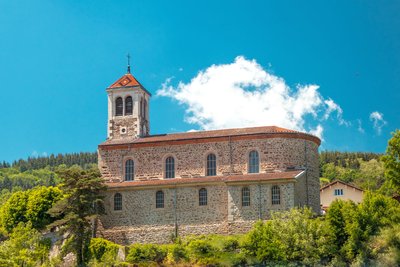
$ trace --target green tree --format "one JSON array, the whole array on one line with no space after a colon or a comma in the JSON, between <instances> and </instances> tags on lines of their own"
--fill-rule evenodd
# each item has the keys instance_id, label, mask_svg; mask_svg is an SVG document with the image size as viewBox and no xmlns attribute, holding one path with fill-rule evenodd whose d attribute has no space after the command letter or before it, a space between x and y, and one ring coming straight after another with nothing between
<instances>
[{"instance_id":1,"label":"green tree","mask_svg":"<svg viewBox=\"0 0 400 267\"><path fill-rule=\"evenodd\" d=\"M382 157L383 163L384 161L385 173L386 177L390 180L395 187L398 193L400 193L400 130L397 129L396 131L392 133L392 138L389 140L385 155Z\"/></svg>"},{"instance_id":2,"label":"green tree","mask_svg":"<svg viewBox=\"0 0 400 267\"><path fill-rule=\"evenodd\" d=\"M52 207L54 203L61 199L62 193L60 189L56 187L46 187L42 186L29 191L29 195L27 205L26 214L25 216L27 220L31 222L34 228L38 229L42 229L50 223L55 220L46 212Z\"/></svg>"},{"instance_id":3,"label":"green tree","mask_svg":"<svg viewBox=\"0 0 400 267\"><path fill-rule=\"evenodd\" d=\"M103 197L99 194L106 189L98 169L83 170L78 167L74 166L70 168L61 170L59 174L63 181L61 187L66 197L58 201L49 212L53 216L60 219L51 224L50 227L60 227L60 233L65 235L68 240L66 250L74 252L76 256L78 266L85 266L85 255L87 255L87 250L91 235L91 223L103 209L101 209Z\"/></svg>"},{"instance_id":4,"label":"green tree","mask_svg":"<svg viewBox=\"0 0 400 267\"><path fill-rule=\"evenodd\" d=\"M12 194L11 196L0 209L0 224L7 232L11 232L14 227L20 222L27 222L26 213L27 206L28 196L27 192L23 191L19 191Z\"/></svg>"},{"instance_id":5,"label":"green tree","mask_svg":"<svg viewBox=\"0 0 400 267\"><path fill-rule=\"evenodd\" d=\"M13 230L11 234L9 239L1 243L0 244L0 266L13 266L11 267L24 266L28 267L31 266L40 266L48 260L48 254L50 247L50 240L43 238L41 234L37 230L33 229L30 223L25 224L20 222Z\"/></svg>"}]
</instances>

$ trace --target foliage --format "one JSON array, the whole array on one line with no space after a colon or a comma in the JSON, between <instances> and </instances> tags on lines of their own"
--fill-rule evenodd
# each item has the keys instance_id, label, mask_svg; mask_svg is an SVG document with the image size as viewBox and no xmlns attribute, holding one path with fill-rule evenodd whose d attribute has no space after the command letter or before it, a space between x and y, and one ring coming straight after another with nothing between
<instances>
[{"instance_id":1,"label":"foliage","mask_svg":"<svg viewBox=\"0 0 400 267\"><path fill-rule=\"evenodd\" d=\"M165 247L153 244L136 244L129 247L129 251L127 257L126 255L126 260L130 263L138 264L141 263L149 263L153 262L155 263L159 263L163 262L167 255L167 251Z\"/></svg>"},{"instance_id":2,"label":"foliage","mask_svg":"<svg viewBox=\"0 0 400 267\"><path fill-rule=\"evenodd\" d=\"M85 169L90 168L92 164L97 164L97 152L79 152L81 153L61 154L51 154L50 156L30 157L26 160L21 159L13 162L11 166L23 172L27 170L33 170L42 169L48 167L55 167L60 165L64 165L68 167L75 165L77 165ZM5 167L9 167L11 165L4 162L0 169Z\"/></svg>"},{"instance_id":3,"label":"foliage","mask_svg":"<svg viewBox=\"0 0 400 267\"><path fill-rule=\"evenodd\" d=\"M328 210L327 215L327 221L334 237L334 244L335 246L334 255L350 263L355 260L362 262L367 260L370 256L371 251L368 248L367 244L371 237L378 234L380 229L400 223L400 207L399 203L391 198L378 194L366 193L363 202L357 206L351 202L335 201Z\"/></svg>"},{"instance_id":4,"label":"foliage","mask_svg":"<svg viewBox=\"0 0 400 267\"><path fill-rule=\"evenodd\" d=\"M373 260L373 265L380 266L400 266L400 225L398 224L391 227L384 228L379 234L371 239L368 244L369 250L371 251L371 255Z\"/></svg>"},{"instance_id":5,"label":"foliage","mask_svg":"<svg viewBox=\"0 0 400 267\"><path fill-rule=\"evenodd\" d=\"M89 257L92 262L100 262L105 263L109 265L113 265L117 262L117 258L118 252L120 246L112 242L102 238L93 238L90 240L89 247Z\"/></svg>"},{"instance_id":6,"label":"foliage","mask_svg":"<svg viewBox=\"0 0 400 267\"><path fill-rule=\"evenodd\" d=\"M26 191L19 191L12 194L4 204L0 207L0 226L4 228L7 232L11 232L13 228L21 222L30 222L34 228L41 229L54 220L47 212L55 202L59 200L62 196L61 190L55 187L39 187Z\"/></svg>"},{"instance_id":7,"label":"foliage","mask_svg":"<svg viewBox=\"0 0 400 267\"><path fill-rule=\"evenodd\" d=\"M309 265L317 264L326 260L330 256L331 246L331 238L330 233L324 221L319 219L312 219L313 215L310 209L293 209L290 211L272 213L272 220L265 222L258 222L253 229L248 234L244 243L245 254L251 257L256 257L260 263L299 263Z\"/></svg>"},{"instance_id":8,"label":"foliage","mask_svg":"<svg viewBox=\"0 0 400 267\"><path fill-rule=\"evenodd\" d=\"M168 249L167 260L170 263L178 263L185 262L189 261L189 257L187 249L181 244L179 243L177 243L175 244L170 245L166 248Z\"/></svg>"},{"instance_id":9,"label":"foliage","mask_svg":"<svg viewBox=\"0 0 400 267\"><path fill-rule=\"evenodd\" d=\"M396 131L392 133L392 138L389 140L385 155L384 155L382 159L384 163L385 169L385 173L386 177L390 180L395 187L397 191L397 193L400 193L400 130L396 130Z\"/></svg>"},{"instance_id":10,"label":"foliage","mask_svg":"<svg viewBox=\"0 0 400 267\"><path fill-rule=\"evenodd\" d=\"M98 169L94 169L84 170L74 165L73 167L59 171L59 175L63 180L61 187L66 197L60 200L50 209L49 213L56 218L60 218L50 225L50 227L59 227L60 231L69 241L69 245L66 249L75 253L78 266L83 265L85 261L84 255L87 255L87 247L90 240L91 230L91 222L96 219L97 215L102 213L102 196L99 194L106 189Z\"/></svg>"},{"instance_id":11,"label":"foliage","mask_svg":"<svg viewBox=\"0 0 400 267\"><path fill-rule=\"evenodd\" d=\"M16 226L11 234L9 239L0 244L0 266L39 266L47 261L48 261L48 254L50 247L50 240L43 238L39 232L33 228L30 223L24 224L25 223L20 223Z\"/></svg>"}]
</instances>

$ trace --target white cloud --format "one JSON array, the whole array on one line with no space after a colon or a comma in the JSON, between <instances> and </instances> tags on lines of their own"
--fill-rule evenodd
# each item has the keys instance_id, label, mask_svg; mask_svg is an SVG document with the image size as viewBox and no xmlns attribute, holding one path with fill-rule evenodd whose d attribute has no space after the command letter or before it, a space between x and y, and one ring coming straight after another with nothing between
<instances>
[{"instance_id":1,"label":"white cloud","mask_svg":"<svg viewBox=\"0 0 400 267\"><path fill-rule=\"evenodd\" d=\"M351 122L344 120L342 116L343 112L342 108L337 104L330 98L326 100L323 102L326 104L327 108L323 117L325 120L328 119L331 114L331 113L336 112L337 115L336 116L339 123L339 125L351 126Z\"/></svg>"},{"instance_id":2,"label":"white cloud","mask_svg":"<svg viewBox=\"0 0 400 267\"><path fill-rule=\"evenodd\" d=\"M386 125L387 123L383 118L383 113L376 111L375 111L371 113L369 117L373 124L373 128L374 128L378 135L380 135L382 131L382 127Z\"/></svg>"},{"instance_id":3,"label":"white cloud","mask_svg":"<svg viewBox=\"0 0 400 267\"><path fill-rule=\"evenodd\" d=\"M200 72L188 83L180 82L174 87L171 82L168 78L156 95L169 97L176 100L187 107L185 120L191 124L197 125L203 130L256 126L275 125L301 131L308 131L322 138L323 127L319 122L328 119L332 113L336 112L339 124L348 124L342 118L342 109L330 98L325 100L318 91L319 86L314 84L306 85L299 85L293 90L287 85L283 79L268 72L254 60L248 60L239 55L232 64L213 65L205 70ZM305 119L310 115L314 120L310 126Z\"/></svg>"},{"instance_id":4,"label":"white cloud","mask_svg":"<svg viewBox=\"0 0 400 267\"><path fill-rule=\"evenodd\" d=\"M362 121L359 119L357 120L358 126L357 130L359 131L359 132L364 134L365 132L365 131L362 126Z\"/></svg>"}]
</instances>

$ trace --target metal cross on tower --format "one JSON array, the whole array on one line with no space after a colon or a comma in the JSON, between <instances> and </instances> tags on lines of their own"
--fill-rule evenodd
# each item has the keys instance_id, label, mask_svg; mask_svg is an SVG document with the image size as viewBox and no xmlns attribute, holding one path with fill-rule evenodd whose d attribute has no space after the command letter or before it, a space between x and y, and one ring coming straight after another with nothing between
<instances>
[{"instance_id":1,"label":"metal cross on tower","mask_svg":"<svg viewBox=\"0 0 400 267\"><path fill-rule=\"evenodd\" d=\"M130 55L128 52L127 57L128 64L127 67L127 73L130 73L131 72L130 67Z\"/></svg>"}]
</instances>

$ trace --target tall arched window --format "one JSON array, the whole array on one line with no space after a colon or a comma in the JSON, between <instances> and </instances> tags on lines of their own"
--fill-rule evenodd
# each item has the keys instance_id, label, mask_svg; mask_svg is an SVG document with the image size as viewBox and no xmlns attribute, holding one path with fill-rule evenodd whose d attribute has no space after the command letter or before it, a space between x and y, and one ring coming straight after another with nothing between
<instances>
[{"instance_id":1,"label":"tall arched window","mask_svg":"<svg viewBox=\"0 0 400 267\"><path fill-rule=\"evenodd\" d=\"M215 176L216 174L216 158L215 154L209 154L207 157L206 175L209 176Z\"/></svg>"},{"instance_id":2,"label":"tall arched window","mask_svg":"<svg viewBox=\"0 0 400 267\"><path fill-rule=\"evenodd\" d=\"M162 191L157 191L156 194L156 208L164 208L164 192Z\"/></svg>"},{"instance_id":3,"label":"tall arched window","mask_svg":"<svg viewBox=\"0 0 400 267\"><path fill-rule=\"evenodd\" d=\"M280 203L280 190L279 186L275 186L277 185L273 186L272 186L271 190L272 204L275 205L279 205Z\"/></svg>"},{"instance_id":4,"label":"tall arched window","mask_svg":"<svg viewBox=\"0 0 400 267\"><path fill-rule=\"evenodd\" d=\"M130 181L134 180L134 161L132 159L128 159L125 163L125 179L126 181Z\"/></svg>"},{"instance_id":5,"label":"tall arched window","mask_svg":"<svg viewBox=\"0 0 400 267\"><path fill-rule=\"evenodd\" d=\"M250 173L259 173L259 155L257 151L254 150L249 153L248 171Z\"/></svg>"},{"instance_id":6,"label":"tall arched window","mask_svg":"<svg viewBox=\"0 0 400 267\"><path fill-rule=\"evenodd\" d=\"M114 196L114 210L122 210L122 195L120 193L116 193Z\"/></svg>"},{"instance_id":7,"label":"tall arched window","mask_svg":"<svg viewBox=\"0 0 400 267\"><path fill-rule=\"evenodd\" d=\"M127 98L126 96L125 103L125 115L132 115L133 113L133 103L132 98L133 97L129 96Z\"/></svg>"},{"instance_id":8,"label":"tall arched window","mask_svg":"<svg viewBox=\"0 0 400 267\"><path fill-rule=\"evenodd\" d=\"M115 102L116 105L115 116L122 116L123 114L123 101L122 97L118 97Z\"/></svg>"},{"instance_id":9,"label":"tall arched window","mask_svg":"<svg viewBox=\"0 0 400 267\"><path fill-rule=\"evenodd\" d=\"M207 190L205 188L201 188L199 191L199 204L200 206L204 206L207 205Z\"/></svg>"},{"instance_id":10,"label":"tall arched window","mask_svg":"<svg viewBox=\"0 0 400 267\"><path fill-rule=\"evenodd\" d=\"M250 206L250 189L247 187L243 187L242 190L242 206Z\"/></svg>"},{"instance_id":11,"label":"tall arched window","mask_svg":"<svg viewBox=\"0 0 400 267\"><path fill-rule=\"evenodd\" d=\"M165 162L165 178L175 178L175 169L174 158L171 156L167 158Z\"/></svg>"}]
</instances>

